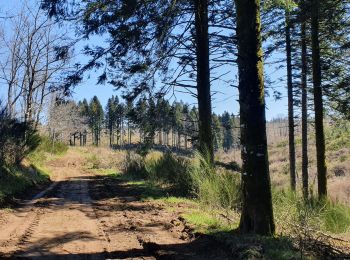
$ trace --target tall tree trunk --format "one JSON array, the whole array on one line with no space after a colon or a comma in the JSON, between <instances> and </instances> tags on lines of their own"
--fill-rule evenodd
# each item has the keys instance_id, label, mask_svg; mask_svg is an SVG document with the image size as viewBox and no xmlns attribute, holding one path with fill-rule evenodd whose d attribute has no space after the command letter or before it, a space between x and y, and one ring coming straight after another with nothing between
<instances>
[{"instance_id":1,"label":"tall tree trunk","mask_svg":"<svg viewBox=\"0 0 350 260\"><path fill-rule=\"evenodd\" d=\"M124 144L124 121L122 115L121 118L121 125L120 123L121 128L120 131L121 135L120 133L121 139L120 139L121 141L121 146L125 145Z\"/></svg>"},{"instance_id":2,"label":"tall tree trunk","mask_svg":"<svg viewBox=\"0 0 350 260\"><path fill-rule=\"evenodd\" d=\"M289 135L289 153L290 175L290 182L291 188L294 192L296 188L296 184L295 151L295 147L294 134L295 130L294 125L294 100L293 93L292 70L292 62L291 58L292 54L291 45L291 38L290 33L291 29L290 22L290 14L287 9L285 12L285 26L286 46L286 50L287 72L287 81L288 103L288 113Z\"/></svg>"},{"instance_id":3,"label":"tall tree trunk","mask_svg":"<svg viewBox=\"0 0 350 260\"><path fill-rule=\"evenodd\" d=\"M311 24L312 40L312 57L313 79L314 100L315 120L316 146L317 165L318 187L318 194L320 198L327 196L327 171L325 159L325 139L324 135L323 114L323 98L321 82L321 66L320 61L319 26L319 16L320 0L312 0L312 13L311 11L312 18Z\"/></svg>"},{"instance_id":4,"label":"tall tree trunk","mask_svg":"<svg viewBox=\"0 0 350 260\"><path fill-rule=\"evenodd\" d=\"M110 139L109 137L110 141L110 147L112 147L113 141L113 131L112 127L110 127L109 131L109 135Z\"/></svg>"},{"instance_id":5,"label":"tall tree trunk","mask_svg":"<svg viewBox=\"0 0 350 260\"><path fill-rule=\"evenodd\" d=\"M196 35L195 40L196 44L197 70L197 92L199 116L199 148L202 154L212 163L214 160L213 141L211 125L212 125L212 117L210 83L209 47L208 24L208 0L194 0L195 14L195 23Z\"/></svg>"},{"instance_id":6,"label":"tall tree trunk","mask_svg":"<svg viewBox=\"0 0 350 260\"><path fill-rule=\"evenodd\" d=\"M32 119L32 113L33 109L32 105L33 99L33 88L32 84L30 84L28 90L28 92L26 96L26 103L25 116L25 120L24 120L26 125L28 125L29 121L30 123Z\"/></svg>"},{"instance_id":7,"label":"tall tree trunk","mask_svg":"<svg viewBox=\"0 0 350 260\"><path fill-rule=\"evenodd\" d=\"M306 14L305 7L306 6L302 6L302 17L301 32L302 64L302 77L301 79L302 97L301 105L302 109L302 179L303 195L304 199L308 199L308 142L307 138L308 132L308 127L307 123L308 119L307 110L307 53L306 30ZM303 3L305 5L304 0Z\"/></svg>"},{"instance_id":8,"label":"tall tree trunk","mask_svg":"<svg viewBox=\"0 0 350 260\"><path fill-rule=\"evenodd\" d=\"M7 112L9 117L12 118L13 118L14 114L14 110L13 97L13 86L12 82L8 84L7 99Z\"/></svg>"},{"instance_id":9,"label":"tall tree trunk","mask_svg":"<svg viewBox=\"0 0 350 260\"><path fill-rule=\"evenodd\" d=\"M243 233L254 233L264 235L269 235L273 234L275 229L273 217L272 198L269 171L266 131L265 103L264 92L263 65L263 54L261 44L260 0L235 0L237 11L238 62L239 74L239 91L241 138L242 149L241 153L242 159L242 187L243 205L239 229Z\"/></svg>"},{"instance_id":10,"label":"tall tree trunk","mask_svg":"<svg viewBox=\"0 0 350 260\"><path fill-rule=\"evenodd\" d=\"M174 147L174 130L172 128L172 147Z\"/></svg>"},{"instance_id":11,"label":"tall tree trunk","mask_svg":"<svg viewBox=\"0 0 350 260\"><path fill-rule=\"evenodd\" d=\"M128 140L128 144L129 146L131 142L130 139L131 139L130 136L130 120L128 118L127 126L127 130Z\"/></svg>"},{"instance_id":12,"label":"tall tree trunk","mask_svg":"<svg viewBox=\"0 0 350 260\"><path fill-rule=\"evenodd\" d=\"M40 100L39 105L37 111L35 123L34 129L36 129L36 131L39 124L40 120L40 116L44 106L45 92L46 87L45 84L42 86Z\"/></svg>"},{"instance_id":13,"label":"tall tree trunk","mask_svg":"<svg viewBox=\"0 0 350 260\"><path fill-rule=\"evenodd\" d=\"M159 137L158 135L159 139L159 145L162 145L163 141L162 140L162 130L159 130Z\"/></svg>"}]
</instances>

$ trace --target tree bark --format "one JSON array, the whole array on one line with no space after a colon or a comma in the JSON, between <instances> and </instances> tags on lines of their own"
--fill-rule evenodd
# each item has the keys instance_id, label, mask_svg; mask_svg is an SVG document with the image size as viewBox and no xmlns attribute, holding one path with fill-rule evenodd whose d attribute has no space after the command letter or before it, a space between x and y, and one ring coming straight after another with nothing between
<instances>
[{"instance_id":1,"label":"tree bark","mask_svg":"<svg viewBox=\"0 0 350 260\"><path fill-rule=\"evenodd\" d=\"M110 147L112 148L113 142L113 131L112 127L110 127L109 131L109 135L110 139L109 137L110 141L109 139L110 143Z\"/></svg>"},{"instance_id":2,"label":"tree bark","mask_svg":"<svg viewBox=\"0 0 350 260\"><path fill-rule=\"evenodd\" d=\"M254 233L264 235L269 235L273 234L275 229L273 217L272 198L269 171L266 132L265 105L264 90L263 67L263 54L261 44L260 5L260 0L236 0L237 18L238 56L239 80L239 92L241 135L241 140L242 148L241 152L242 160L242 188L243 206L239 229L243 233Z\"/></svg>"},{"instance_id":3,"label":"tree bark","mask_svg":"<svg viewBox=\"0 0 350 260\"><path fill-rule=\"evenodd\" d=\"M9 117L12 118L13 118L14 114L14 110L13 97L12 99L13 95L13 85L14 84L10 83L8 85L7 97L8 95L7 100L7 112Z\"/></svg>"},{"instance_id":4,"label":"tree bark","mask_svg":"<svg viewBox=\"0 0 350 260\"><path fill-rule=\"evenodd\" d=\"M212 117L210 83L209 47L208 24L208 0L194 0L195 14L195 23L196 35L195 39L196 45L197 69L197 93L199 116L199 149L206 159L210 159L211 164L214 160L214 155L212 131L211 127L212 123Z\"/></svg>"},{"instance_id":5,"label":"tree bark","mask_svg":"<svg viewBox=\"0 0 350 260\"><path fill-rule=\"evenodd\" d=\"M305 8L303 5L302 16L301 32L302 64L302 76L301 80L302 96L301 107L302 105L302 179L303 195L304 199L308 199L308 142L307 138L308 132L308 127L307 123L308 119L307 108L307 53L306 30L306 11L303 9Z\"/></svg>"},{"instance_id":6,"label":"tree bark","mask_svg":"<svg viewBox=\"0 0 350 260\"><path fill-rule=\"evenodd\" d=\"M290 182L291 188L294 192L296 188L296 181L295 152L294 129L294 100L293 93L292 70L292 62L291 55L292 57L291 51L292 53L291 46L291 39L290 32L291 28L290 23L290 16L289 11L286 10L285 15L285 26L286 46L286 50L287 72L287 81L288 103L288 120L289 128L288 126L289 132L289 153L290 175Z\"/></svg>"},{"instance_id":7,"label":"tree bark","mask_svg":"<svg viewBox=\"0 0 350 260\"><path fill-rule=\"evenodd\" d=\"M319 0L312 0L311 23L312 49L312 57L313 79L314 100L315 120L316 146L317 167L318 185L318 194L320 199L327 196L327 171L325 159L325 139L324 135L323 114L323 98L321 82L320 46L319 39L319 10L320 4Z\"/></svg>"}]
</instances>

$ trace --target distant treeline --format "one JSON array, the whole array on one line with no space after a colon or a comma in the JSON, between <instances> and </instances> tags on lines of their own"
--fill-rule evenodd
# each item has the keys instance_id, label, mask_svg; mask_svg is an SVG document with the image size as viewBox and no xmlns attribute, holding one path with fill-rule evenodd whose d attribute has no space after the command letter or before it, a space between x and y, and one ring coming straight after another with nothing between
<instances>
[{"instance_id":1,"label":"distant treeline","mask_svg":"<svg viewBox=\"0 0 350 260\"><path fill-rule=\"evenodd\" d=\"M85 99L76 103L72 101L57 101L54 106L50 109L49 123L50 133L61 139L69 138L64 141L70 141L71 145L76 145L78 139L80 144L85 146L88 132L91 137L88 137L94 145L99 146L101 143L101 135L107 135L109 139L109 145L121 146L134 143L139 143L151 146L155 144L183 148L195 148L198 144L198 108L183 102L175 102L171 103L162 97L149 97L143 96L135 102L122 102L116 95L109 98L104 109L96 95L89 102ZM232 114L225 112L220 115L212 113L212 127L214 138L214 146L216 150L221 149L228 150L239 145L239 118Z\"/></svg>"}]
</instances>

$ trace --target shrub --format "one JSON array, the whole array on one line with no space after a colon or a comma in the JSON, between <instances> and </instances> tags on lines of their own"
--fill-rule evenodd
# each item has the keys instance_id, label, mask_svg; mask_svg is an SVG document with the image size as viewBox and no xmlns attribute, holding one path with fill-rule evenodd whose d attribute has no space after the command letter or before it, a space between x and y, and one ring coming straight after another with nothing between
<instances>
[{"instance_id":1,"label":"shrub","mask_svg":"<svg viewBox=\"0 0 350 260\"><path fill-rule=\"evenodd\" d=\"M325 128L327 150L331 151L335 151L340 149L344 147L350 147L350 123L346 121L342 120L338 120L340 121L332 122L332 125Z\"/></svg>"},{"instance_id":2,"label":"shrub","mask_svg":"<svg viewBox=\"0 0 350 260\"><path fill-rule=\"evenodd\" d=\"M213 208L236 209L240 207L241 197L240 175L236 173L231 171L221 169L221 170L216 169L209 164L198 152L193 163L191 175L193 180L193 185L197 196L201 203L210 207Z\"/></svg>"},{"instance_id":3,"label":"shrub","mask_svg":"<svg viewBox=\"0 0 350 260\"><path fill-rule=\"evenodd\" d=\"M1 149L0 152L0 166L10 166L16 164L32 151L38 146L40 142L40 138L36 131L33 128L31 124L26 124L15 119L9 117L4 110L0 114L0 145Z\"/></svg>"},{"instance_id":4,"label":"shrub","mask_svg":"<svg viewBox=\"0 0 350 260\"><path fill-rule=\"evenodd\" d=\"M275 216L277 227L281 228L280 232L286 232L288 228L295 232L299 232L307 230L317 230L334 233L343 233L348 231L350 227L350 209L338 202L334 203L327 199L327 200L320 201L312 198L309 201L305 202L302 197L294 192L288 191L279 191L273 190L273 201Z\"/></svg>"},{"instance_id":5,"label":"shrub","mask_svg":"<svg viewBox=\"0 0 350 260\"><path fill-rule=\"evenodd\" d=\"M239 175L231 171L222 169L216 169L209 165L206 161L199 153L192 159L180 157L170 153L162 154L158 152L151 152L145 157L129 152L125 159L125 167L124 173L133 178L143 178L155 183L165 184L169 186L175 194L183 196L191 196L195 195L203 204L213 208L221 208L230 209L239 208L241 198L240 179Z\"/></svg>"},{"instance_id":6,"label":"shrub","mask_svg":"<svg viewBox=\"0 0 350 260\"><path fill-rule=\"evenodd\" d=\"M62 154L66 152L68 150L68 146L65 144L61 142L57 141L53 142L52 139L46 136L41 136L40 139L40 144L36 150L36 151L41 152L45 152L58 155L58 154Z\"/></svg>"},{"instance_id":7,"label":"shrub","mask_svg":"<svg viewBox=\"0 0 350 260\"><path fill-rule=\"evenodd\" d=\"M188 159L178 157L170 153L150 152L144 157L134 153L128 152L125 159L124 173L134 179L143 178L141 179L146 179L154 183L163 184L170 186L173 192L179 195L185 196L190 194L192 190L192 184L189 167L190 167L190 163Z\"/></svg>"},{"instance_id":8,"label":"shrub","mask_svg":"<svg viewBox=\"0 0 350 260\"><path fill-rule=\"evenodd\" d=\"M176 156L169 152L163 155L157 159L150 160L146 160L146 169L148 173L150 178L154 181L163 183L168 184L172 186L174 192L179 195L190 195L192 191L192 178L190 174L190 161L184 158Z\"/></svg>"},{"instance_id":9,"label":"shrub","mask_svg":"<svg viewBox=\"0 0 350 260\"><path fill-rule=\"evenodd\" d=\"M128 151L125 157L123 169L124 174L133 179L137 179L146 178L147 176L147 172L145 166L145 161L143 157L138 154Z\"/></svg>"},{"instance_id":10,"label":"shrub","mask_svg":"<svg viewBox=\"0 0 350 260\"><path fill-rule=\"evenodd\" d=\"M53 144L50 138L46 136L40 136L39 138L38 136L39 143L38 147L29 153L27 157L31 162L37 165L41 165L46 159L47 157L46 153L50 153L52 154L59 155L64 153L68 150L68 146L65 144L60 142L56 142Z\"/></svg>"}]
</instances>

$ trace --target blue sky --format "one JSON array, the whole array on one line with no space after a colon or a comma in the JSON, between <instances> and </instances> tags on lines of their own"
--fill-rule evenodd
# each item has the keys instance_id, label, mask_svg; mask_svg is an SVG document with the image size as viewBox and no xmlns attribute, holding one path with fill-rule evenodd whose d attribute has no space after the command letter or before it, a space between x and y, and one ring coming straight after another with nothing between
<instances>
[{"instance_id":1,"label":"blue sky","mask_svg":"<svg viewBox=\"0 0 350 260\"><path fill-rule=\"evenodd\" d=\"M89 75L86 75L85 80L78 86L74 90L73 98L76 100L80 100L84 98L90 100L95 94L100 99L102 104L105 105L108 98L112 95L118 95L121 93L116 91L110 85L96 85L96 72L90 72ZM213 111L220 114L226 111L237 114L238 110L238 93L236 89L221 86L218 84L213 84L212 89L219 92L213 98ZM266 97L266 102L267 108L266 113L268 121L269 120L281 115L287 115L287 108L286 89L285 85L282 81L279 85L273 87L282 93L282 99L278 101L275 101L271 91L270 97ZM23 0L0 0L0 8L1 16L9 15L16 10L22 1ZM285 75L284 68L276 71L274 67L267 64L265 64L265 72L273 81ZM187 103L194 104L197 102L194 98L187 94L176 92L176 99L181 100ZM6 86L0 84L0 97L3 98L6 90ZM74 62L83 62L87 59L81 55L77 55ZM237 78L237 72L233 71L228 75L233 78ZM95 41L103 41L103 39L98 39L94 38L94 44L99 44ZM79 54L79 46L75 49ZM38 1L31 0L32 3L37 3ZM9 33L6 29L5 27L5 33ZM3 23L3 18L0 22Z\"/></svg>"}]
</instances>

